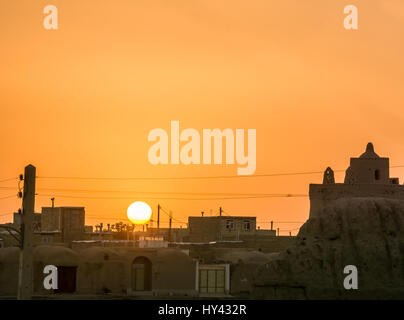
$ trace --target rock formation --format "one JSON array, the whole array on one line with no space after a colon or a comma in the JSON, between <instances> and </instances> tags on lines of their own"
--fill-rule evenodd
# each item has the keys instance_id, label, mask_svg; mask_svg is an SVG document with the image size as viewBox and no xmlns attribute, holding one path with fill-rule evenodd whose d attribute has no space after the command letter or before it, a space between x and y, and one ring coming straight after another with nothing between
<instances>
[{"instance_id":1,"label":"rock formation","mask_svg":"<svg viewBox=\"0 0 404 320\"><path fill-rule=\"evenodd\" d=\"M380 198L345 198L337 200L330 205L323 208L319 215L310 219L301 227L295 243L286 250L280 253L258 268L254 276L254 283L252 287L252 298L259 299L404 299L404 200L399 200ZM347 275L342 272L347 264L357 266L358 274L358 290L346 290L343 285L344 279Z\"/></svg>"}]
</instances>

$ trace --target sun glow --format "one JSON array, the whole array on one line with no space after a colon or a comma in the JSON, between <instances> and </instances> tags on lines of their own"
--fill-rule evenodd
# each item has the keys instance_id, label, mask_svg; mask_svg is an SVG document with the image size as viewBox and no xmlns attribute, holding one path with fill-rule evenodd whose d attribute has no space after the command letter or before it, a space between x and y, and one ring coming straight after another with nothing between
<instances>
[{"instance_id":1,"label":"sun glow","mask_svg":"<svg viewBox=\"0 0 404 320\"><path fill-rule=\"evenodd\" d=\"M127 211L127 215L130 221L135 224L144 224L150 220L152 212L152 210L148 204L144 202L138 201L133 203L128 207Z\"/></svg>"}]
</instances>

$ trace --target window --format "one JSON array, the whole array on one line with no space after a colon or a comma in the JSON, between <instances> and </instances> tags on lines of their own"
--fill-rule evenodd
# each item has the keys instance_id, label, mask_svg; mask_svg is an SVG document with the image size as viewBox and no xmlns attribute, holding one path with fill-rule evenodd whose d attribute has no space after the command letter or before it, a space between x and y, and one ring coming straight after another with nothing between
<instances>
[{"instance_id":1,"label":"window","mask_svg":"<svg viewBox=\"0 0 404 320\"><path fill-rule=\"evenodd\" d=\"M42 238L42 242L45 243L52 243L52 236L43 236Z\"/></svg>"},{"instance_id":2,"label":"window","mask_svg":"<svg viewBox=\"0 0 404 320\"><path fill-rule=\"evenodd\" d=\"M202 293L225 293L225 270L222 266L222 268L212 269L203 269L199 270L199 291Z\"/></svg>"},{"instance_id":3,"label":"window","mask_svg":"<svg viewBox=\"0 0 404 320\"><path fill-rule=\"evenodd\" d=\"M229 231L234 229L234 221L232 220L226 220L226 230L230 230Z\"/></svg>"},{"instance_id":4,"label":"window","mask_svg":"<svg viewBox=\"0 0 404 320\"><path fill-rule=\"evenodd\" d=\"M251 229L251 221L246 220L245 222L244 220L244 231L249 232Z\"/></svg>"},{"instance_id":5,"label":"window","mask_svg":"<svg viewBox=\"0 0 404 320\"><path fill-rule=\"evenodd\" d=\"M380 171L379 170L375 170L375 174L374 172L375 176L375 180L380 180Z\"/></svg>"},{"instance_id":6,"label":"window","mask_svg":"<svg viewBox=\"0 0 404 320\"><path fill-rule=\"evenodd\" d=\"M397 178L392 178L390 179L391 183L391 184L398 185L399 183L399 179Z\"/></svg>"}]
</instances>

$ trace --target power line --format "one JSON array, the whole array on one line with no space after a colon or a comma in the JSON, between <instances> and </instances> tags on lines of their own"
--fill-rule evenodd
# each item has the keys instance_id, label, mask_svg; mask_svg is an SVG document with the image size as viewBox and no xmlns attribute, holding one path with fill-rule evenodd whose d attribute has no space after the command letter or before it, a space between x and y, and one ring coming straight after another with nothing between
<instances>
[{"instance_id":1,"label":"power line","mask_svg":"<svg viewBox=\"0 0 404 320\"><path fill-rule=\"evenodd\" d=\"M268 195L248 196L222 197L200 198L187 198L165 197L145 197L146 199L165 200L197 200L201 201L214 200L224 200L247 199L269 198L288 197L309 197L305 194L278 194L276 195ZM63 198L89 199L108 200L132 200L134 197L105 197L83 196L59 195L56 196ZM37 196L50 197L54 196L54 194L37 194Z\"/></svg>"},{"instance_id":2,"label":"power line","mask_svg":"<svg viewBox=\"0 0 404 320\"><path fill-rule=\"evenodd\" d=\"M70 176L72 177L64 176L54 176L56 177L48 176L38 176L37 179L57 179L80 180L140 180L144 181L149 180L192 180L215 179L242 178L268 177L270 177L296 175L319 174L325 171L313 171L311 172L304 172L282 173L267 174L245 175L239 175L217 176L205 176L183 177L86 177ZM346 170L334 170L334 172L344 171Z\"/></svg>"},{"instance_id":3,"label":"power line","mask_svg":"<svg viewBox=\"0 0 404 320\"><path fill-rule=\"evenodd\" d=\"M43 188L37 188L38 191L70 192L87 193L124 193L131 194L129 193L138 194L156 194L179 195L190 195L213 196L279 196L284 194L253 193L221 193L215 192L217 193L195 192L175 192L153 191L147 191L125 190L107 190L85 189L75 189ZM11 187L2 187L5 189L16 189Z\"/></svg>"},{"instance_id":4,"label":"power line","mask_svg":"<svg viewBox=\"0 0 404 320\"><path fill-rule=\"evenodd\" d=\"M115 221L124 220L128 220L128 218L120 218L104 217L99 217L87 216L86 214L86 218L89 218L89 220L117 220Z\"/></svg>"},{"instance_id":5,"label":"power line","mask_svg":"<svg viewBox=\"0 0 404 320\"><path fill-rule=\"evenodd\" d=\"M104 216L98 215L86 214L85 216L90 218L107 219L123 219L127 220L129 218L125 217L120 217ZM288 224L302 224L305 222L301 221L273 221L274 224L283 224L281 223ZM267 224L272 223L269 221L257 221L257 224ZM181 221L173 217L171 218L179 223L188 223L185 221ZM164 212L167 216L171 216L170 215L165 209L161 207L162 212ZM222 211L223 213L225 212L223 211ZM160 222L163 223L165 222Z\"/></svg>"},{"instance_id":6,"label":"power line","mask_svg":"<svg viewBox=\"0 0 404 320\"><path fill-rule=\"evenodd\" d=\"M107 217L95 216L87 215L86 213L86 219L94 221L94 220L103 221L108 220L118 222L126 221L129 219L127 218L119 218ZM179 225L185 225L188 223L184 221L180 221L176 219L172 218L174 222L172 223L175 223ZM168 222L160 221L160 225L164 224L168 225L170 223ZM149 220L149 222L154 222L154 220ZM147 222L146 224L148 224Z\"/></svg>"},{"instance_id":7,"label":"power line","mask_svg":"<svg viewBox=\"0 0 404 320\"><path fill-rule=\"evenodd\" d=\"M293 231L300 230L300 228L295 228L293 229L279 229L280 232L289 232Z\"/></svg>"},{"instance_id":8,"label":"power line","mask_svg":"<svg viewBox=\"0 0 404 320\"><path fill-rule=\"evenodd\" d=\"M57 179L80 180L140 180L144 181L151 180L193 180L216 179L221 179L244 178L272 177L283 176L303 175L320 174L324 173L324 169L323 171L315 171L297 172L275 173L262 174L248 175L239 175L217 176L208 176L174 177L91 177L69 176L37 176L38 179ZM397 165L393 166L390 166L390 168L400 168L404 167L404 165ZM345 172L345 169L340 169L338 170L332 170L335 172Z\"/></svg>"},{"instance_id":9,"label":"power line","mask_svg":"<svg viewBox=\"0 0 404 320\"><path fill-rule=\"evenodd\" d=\"M12 215L12 213L2 213L1 212L0 217L8 215Z\"/></svg>"},{"instance_id":10,"label":"power line","mask_svg":"<svg viewBox=\"0 0 404 320\"><path fill-rule=\"evenodd\" d=\"M170 218L175 221L176 220L173 216L172 213L169 213L166 211L165 210L161 205L160 207L161 211L164 213Z\"/></svg>"},{"instance_id":11,"label":"power line","mask_svg":"<svg viewBox=\"0 0 404 320\"><path fill-rule=\"evenodd\" d=\"M298 221L294 222L278 221L272 221L275 225L275 223L280 224L284 223L285 224L301 224L299 223L303 224L305 222L299 222L301 221L297 222ZM272 222L268 221L264 221L262 222L256 222L262 224L268 224Z\"/></svg>"},{"instance_id":12,"label":"power line","mask_svg":"<svg viewBox=\"0 0 404 320\"><path fill-rule=\"evenodd\" d=\"M160 204L160 210L166 214L166 215L170 217L171 215L166 211L165 210Z\"/></svg>"},{"instance_id":13,"label":"power line","mask_svg":"<svg viewBox=\"0 0 404 320\"><path fill-rule=\"evenodd\" d=\"M58 179L81 180L140 180L144 181L151 180L192 180L215 179L242 178L268 177L280 176L295 175L316 174L323 173L323 171L315 171L311 172L306 172L284 173L267 174L247 175L211 176L205 176L183 177L80 177L56 176L55 177L49 176L38 176L37 179Z\"/></svg>"},{"instance_id":14,"label":"power line","mask_svg":"<svg viewBox=\"0 0 404 320\"><path fill-rule=\"evenodd\" d=\"M0 200L8 199L14 197L18 197L15 195L8 195L10 196L1 197Z\"/></svg>"},{"instance_id":15,"label":"power line","mask_svg":"<svg viewBox=\"0 0 404 320\"><path fill-rule=\"evenodd\" d=\"M257 221L257 223L261 224L276 223L294 224L301 224L305 223L301 221L292 221L294 222L286 221L261 221L263 222ZM227 212L223 210L222 209L222 213L225 213L227 217L228 216L240 217L247 216L256 216L260 214L256 214L246 213L242 215L238 214L232 214Z\"/></svg>"},{"instance_id":16,"label":"power line","mask_svg":"<svg viewBox=\"0 0 404 320\"><path fill-rule=\"evenodd\" d=\"M168 213L160 206L160 209L168 216L174 221L177 221L175 222L182 224L187 222L183 222L178 220L174 218L172 214Z\"/></svg>"},{"instance_id":17,"label":"power line","mask_svg":"<svg viewBox=\"0 0 404 320\"><path fill-rule=\"evenodd\" d=\"M228 213L222 209L222 214L223 212L226 216L230 216L232 215Z\"/></svg>"},{"instance_id":18,"label":"power line","mask_svg":"<svg viewBox=\"0 0 404 320\"><path fill-rule=\"evenodd\" d=\"M5 182L16 180L18 179L18 177L14 177L12 178L2 179L1 178L0 183Z\"/></svg>"},{"instance_id":19,"label":"power line","mask_svg":"<svg viewBox=\"0 0 404 320\"><path fill-rule=\"evenodd\" d=\"M88 220L98 220L102 221L103 220L107 220L122 221L128 221L128 218L120 218L106 217L94 216L90 216L86 215L86 220L88 217ZM183 221L176 220L173 219L176 223L181 224L187 224L187 222ZM160 221L160 224L168 224L169 222ZM150 221L152 221L153 220L149 220L147 223ZM153 221L154 223L154 220Z\"/></svg>"},{"instance_id":20,"label":"power line","mask_svg":"<svg viewBox=\"0 0 404 320\"><path fill-rule=\"evenodd\" d=\"M91 177L69 176L38 176L35 178L42 179L56 179L79 180L143 180L141 181L150 180L192 180L215 179L220 179L243 178L270 177L285 176L300 175L321 174L325 171L307 171L303 172L295 172L273 173L264 174L246 175L239 175L217 176L202 176L180 177ZM14 178L0 179L0 183L14 180L18 180L18 177L12 177ZM403 168L404 165L395 165L390 167L391 169L398 168ZM332 170L335 172L344 172L347 170L341 169L336 170Z\"/></svg>"}]
</instances>

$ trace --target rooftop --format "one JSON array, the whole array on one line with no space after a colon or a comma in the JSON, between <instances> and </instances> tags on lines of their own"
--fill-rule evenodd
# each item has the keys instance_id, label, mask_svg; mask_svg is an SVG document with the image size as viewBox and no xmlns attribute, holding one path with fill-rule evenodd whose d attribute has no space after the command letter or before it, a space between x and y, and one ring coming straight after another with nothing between
<instances>
[{"instance_id":1,"label":"rooftop","mask_svg":"<svg viewBox=\"0 0 404 320\"><path fill-rule=\"evenodd\" d=\"M374 151L373 143L369 142L366 147L366 151L358 158L367 159L375 159L380 158Z\"/></svg>"}]
</instances>

